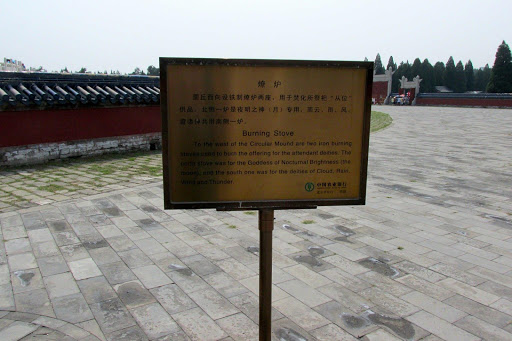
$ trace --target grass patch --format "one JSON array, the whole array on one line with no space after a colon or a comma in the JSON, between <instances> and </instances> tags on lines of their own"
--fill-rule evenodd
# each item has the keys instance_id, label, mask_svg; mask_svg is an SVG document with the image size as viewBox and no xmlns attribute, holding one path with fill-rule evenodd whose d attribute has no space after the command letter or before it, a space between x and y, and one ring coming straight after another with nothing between
<instances>
[{"instance_id":1,"label":"grass patch","mask_svg":"<svg viewBox=\"0 0 512 341\"><path fill-rule=\"evenodd\" d=\"M312 220L311 220L305 220L301 223L306 224L312 224L316 222Z\"/></svg>"},{"instance_id":2,"label":"grass patch","mask_svg":"<svg viewBox=\"0 0 512 341\"><path fill-rule=\"evenodd\" d=\"M371 120L370 131L372 132L376 132L385 128L391 124L392 123L392 119L390 115L380 112L376 111L372 111L371 114Z\"/></svg>"},{"instance_id":3,"label":"grass patch","mask_svg":"<svg viewBox=\"0 0 512 341\"><path fill-rule=\"evenodd\" d=\"M66 190L68 189L64 187L59 185L51 184L49 185L47 185L38 187L38 190L54 193L58 191Z\"/></svg>"},{"instance_id":4,"label":"grass patch","mask_svg":"<svg viewBox=\"0 0 512 341\"><path fill-rule=\"evenodd\" d=\"M238 227L235 225L229 225L228 228L235 229Z\"/></svg>"},{"instance_id":5,"label":"grass patch","mask_svg":"<svg viewBox=\"0 0 512 341\"><path fill-rule=\"evenodd\" d=\"M256 215L256 212L254 211L245 211L244 214L249 215Z\"/></svg>"},{"instance_id":6,"label":"grass patch","mask_svg":"<svg viewBox=\"0 0 512 341\"><path fill-rule=\"evenodd\" d=\"M405 248L401 246L398 246L397 248L398 250L402 250Z\"/></svg>"},{"instance_id":7,"label":"grass patch","mask_svg":"<svg viewBox=\"0 0 512 341\"><path fill-rule=\"evenodd\" d=\"M148 174L152 176L161 176L162 174L162 167L158 166L154 166L142 165L138 171L139 174Z\"/></svg>"},{"instance_id":8,"label":"grass patch","mask_svg":"<svg viewBox=\"0 0 512 341\"><path fill-rule=\"evenodd\" d=\"M116 170L116 168L110 165L100 165L94 164L89 167L89 170L100 173L103 175L108 175L113 174Z\"/></svg>"}]
</instances>

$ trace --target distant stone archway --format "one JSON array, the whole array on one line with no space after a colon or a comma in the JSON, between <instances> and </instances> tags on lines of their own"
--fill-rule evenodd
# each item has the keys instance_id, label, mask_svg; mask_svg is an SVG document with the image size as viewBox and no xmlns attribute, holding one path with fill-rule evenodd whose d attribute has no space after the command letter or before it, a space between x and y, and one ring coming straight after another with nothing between
<instances>
[{"instance_id":1,"label":"distant stone archway","mask_svg":"<svg viewBox=\"0 0 512 341\"><path fill-rule=\"evenodd\" d=\"M391 93L392 85L392 76L394 72L390 67L385 73L380 75L376 75L374 69L372 92L372 97L375 101L375 103L380 104L387 104L389 101L389 97Z\"/></svg>"}]
</instances>

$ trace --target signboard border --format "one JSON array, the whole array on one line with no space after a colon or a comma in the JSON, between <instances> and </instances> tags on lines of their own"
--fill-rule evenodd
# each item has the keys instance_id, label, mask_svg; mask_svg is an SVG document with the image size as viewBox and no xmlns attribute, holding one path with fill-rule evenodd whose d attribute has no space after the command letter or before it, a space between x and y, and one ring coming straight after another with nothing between
<instances>
[{"instance_id":1,"label":"signboard border","mask_svg":"<svg viewBox=\"0 0 512 341\"><path fill-rule=\"evenodd\" d=\"M163 173L164 209L195 209L214 208L222 210L286 209L309 208L315 208L319 206L358 205L364 205L366 200L366 191L371 111L371 100L373 80L373 62L345 61L295 60L265 59L228 59L206 58L187 58L159 57L160 75L160 92L162 123L162 151ZM170 175L169 152L168 148L169 136L167 85L167 65L203 65L240 66L295 67L314 67L337 68L367 69L364 103L360 177L359 197L355 199L347 199L285 200L253 201L226 201L204 202L172 202L170 187Z\"/></svg>"}]
</instances>

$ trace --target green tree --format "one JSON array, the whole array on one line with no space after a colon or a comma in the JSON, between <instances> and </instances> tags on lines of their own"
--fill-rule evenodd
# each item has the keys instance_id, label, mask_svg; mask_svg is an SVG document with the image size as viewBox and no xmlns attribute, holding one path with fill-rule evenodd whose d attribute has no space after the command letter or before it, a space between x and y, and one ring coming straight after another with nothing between
<instances>
[{"instance_id":1,"label":"green tree","mask_svg":"<svg viewBox=\"0 0 512 341\"><path fill-rule=\"evenodd\" d=\"M68 69L67 68L66 66L65 68L60 70L60 73L69 73Z\"/></svg>"},{"instance_id":2,"label":"green tree","mask_svg":"<svg viewBox=\"0 0 512 341\"><path fill-rule=\"evenodd\" d=\"M375 60L374 69L376 75L384 74L385 72L385 70L382 64L381 57L379 53L376 56Z\"/></svg>"},{"instance_id":3,"label":"green tree","mask_svg":"<svg viewBox=\"0 0 512 341\"><path fill-rule=\"evenodd\" d=\"M442 62L437 62L434 66L434 86L443 86L444 84L444 80L445 64Z\"/></svg>"},{"instance_id":4,"label":"green tree","mask_svg":"<svg viewBox=\"0 0 512 341\"><path fill-rule=\"evenodd\" d=\"M411 80L413 77L411 70L411 65L407 60L406 63L403 64L403 76L404 76L409 80Z\"/></svg>"},{"instance_id":5,"label":"green tree","mask_svg":"<svg viewBox=\"0 0 512 341\"><path fill-rule=\"evenodd\" d=\"M424 59L423 63L421 64L420 73L420 77L422 78L422 82L420 84L420 92L427 93L434 92L434 68L431 64L428 59Z\"/></svg>"},{"instance_id":6,"label":"green tree","mask_svg":"<svg viewBox=\"0 0 512 341\"><path fill-rule=\"evenodd\" d=\"M142 75L143 73L139 67L136 67L132 73L129 74L131 75Z\"/></svg>"},{"instance_id":7,"label":"green tree","mask_svg":"<svg viewBox=\"0 0 512 341\"><path fill-rule=\"evenodd\" d=\"M443 84L447 87L453 91L455 91L456 87L456 70L454 61L452 56L451 55L448 61L447 61L443 76Z\"/></svg>"},{"instance_id":8,"label":"green tree","mask_svg":"<svg viewBox=\"0 0 512 341\"><path fill-rule=\"evenodd\" d=\"M466 91L473 91L474 89L475 83L475 79L474 74L475 74L473 66L471 60L467 60L469 61L465 64L464 70L466 79Z\"/></svg>"},{"instance_id":9,"label":"green tree","mask_svg":"<svg viewBox=\"0 0 512 341\"><path fill-rule=\"evenodd\" d=\"M421 65L421 60L418 58L416 58L413 63L411 67L410 72L411 78L413 78L419 75L420 75Z\"/></svg>"},{"instance_id":10,"label":"green tree","mask_svg":"<svg viewBox=\"0 0 512 341\"><path fill-rule=\"evenodd\" d=\"M498 93L508 93L512 92L512 56L511 51L508 45L503 41L499 46L496 55L495 61L492 69L490 78L489 82L487 86L487 92Z\"/></svg>"},{"instance_id":11,"label":"green tree","mask_svg":"<svg viewBox=\"0 0 512 341\"><path fill-rule=\"evenodd\" d=\"M147 75L152 76L159 76L160 72L159 73L159 68L154 67L156 66L150 65L147 69Z\"/></svg>"},{"instance_id":12,"label":"green tree","mask_svg":"<svg viewBox=\"0 0 512 341\"><path fill-rule=\"evenodd\" d=\"M485 92L491 75L491 69L487 63L484 68L479 68L475 73L475 90Z\"/></svg>"},{"instance_id":13,"label":"green tree","mask_svg":"<svg viewBox=\"0 0 512 341\"><path fill-rule=\"evenodd\" d=\"M460 93L462 93L466 91L466 80L465 76L464 67L461 61L459 61L456 66L455 77L455 86L454 91Z\"/></svg>"},{"instance_id":14,"label":"green tree","mask_svg":"<svg viewBox=\"0 0 512 341\"><path fill-rule=\"evenodd\" d=\"M405 62L407 63L401 62L396 71L393 75L392 82L392 91L394 92L398 92L399 90L400 84L399 80L404 76L408 79L410 80L411 78L411 71L410 73L411 66L409 62Z\"/></svg>"},{"instance_id":15,"label":"green tree","mask_svg":"<svg viewBox=\"0 0 512 341\"><path fill-rule=\"evenodd\" d=\"M86 73L87 71L88 70L84 67L83 67L77 72L80 73Z\"/></svg>"},{"instance_id":16,"label":"green tree","mask_svg":"<svg viewBox=\"0 0 512 341\"><path fill-rule=\"evenodd\" d=\"M397 68L397 64L394 61L392 56L390 56L386 69L389 69L391 67L394 72Z\"/></svg>"}]
</instances>

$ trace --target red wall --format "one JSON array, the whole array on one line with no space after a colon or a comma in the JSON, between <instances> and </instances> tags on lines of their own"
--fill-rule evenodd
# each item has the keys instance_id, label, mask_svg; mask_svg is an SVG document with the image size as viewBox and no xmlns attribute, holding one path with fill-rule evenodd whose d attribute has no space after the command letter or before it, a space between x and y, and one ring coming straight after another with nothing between
<instances>
[{"instance_id":1,"label":"red wall","mask_svg":"<svg viewBox=\"0 0 512 341\"><path fill-rule=\"evenodd\" d=\"M65 110L35 110L0 112L0 147L57 142L107 137L161 132L161 117L159 104L152 106L128 107L98 108L84 108Z\"/></svg>"},{"instance_id":2,"label":"red wall","mask_svg":"<svg viewBox=\"0 0 512 341\"><path fill-rule=\"evenodd\" d=\"M512 108L512 100L508 99L503 99L465 98L423 98L419 97L416 101L416 105L449 106L463 106L486 107L505 107Z\"/></svg>"},{"instance_id":3,"label":"red wall","mask_svg":"<svg viewBox=\"0 0 512 341\"><path fill-rule=\"evenodd\" d=\"M372 98L375 98L378 103L382 103L385 99L387 97L387 93L388 83L387 81L383 82L373 82L372 89Z\"/></svg>"}]
</instances>

